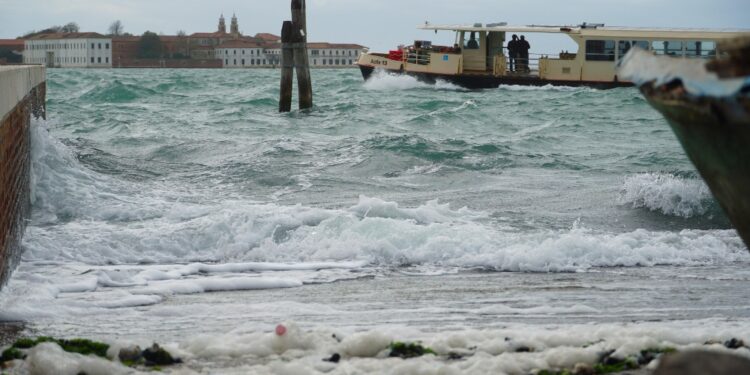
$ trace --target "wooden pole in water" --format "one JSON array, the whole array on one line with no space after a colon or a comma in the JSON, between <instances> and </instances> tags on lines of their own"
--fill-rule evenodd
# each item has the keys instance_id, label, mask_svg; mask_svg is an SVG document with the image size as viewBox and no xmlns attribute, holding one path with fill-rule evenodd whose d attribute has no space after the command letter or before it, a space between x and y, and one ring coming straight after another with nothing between
<instances>
[{"instance_id":1,"label":"wooden pole in water","mask_svg":"<svg viewBox=\"0 0 750 375\"><path fill-rule=\"evenodd\" d=\"M313 96L307 50L306 8L305 0L292 0L291 4L292 18L292 22L294 26L294 63L296 70L299 95L299 107L301 110L313 108Z\"/></svg>"},{"instance_id":2,"label":"wooden pole in water","mask_svg":"<svg viewBox=\"0 0 750 375\"><path fill-rule=\"evenodd\" d=\"M281 67L280 99L279 104L279 112L290 112L291 110L292 95L294 58L294 52L292 48L293 30L293 25L291 21L284 21L282 26L281 37L282 42Z\"/></svg>"}]
</instances>

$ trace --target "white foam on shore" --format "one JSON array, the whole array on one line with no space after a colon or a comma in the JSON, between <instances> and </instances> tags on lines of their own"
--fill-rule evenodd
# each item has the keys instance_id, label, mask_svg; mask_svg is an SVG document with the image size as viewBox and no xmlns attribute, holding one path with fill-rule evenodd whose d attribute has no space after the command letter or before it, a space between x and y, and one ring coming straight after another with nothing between
<instances>
[{"instance_id":1,"label":"white foam on shore","mask_svg":"<svg viewBox=\"0 0 750 375\"><path fill-rule=\"evenodd\" d=\"M181 358L186 363L176 368L183 372L268 374L273 373L320 374L382 373L399 374L527 374L542 370L569 370L579 363L594 365L604 353L612 352L612 357L621 359L638 355L641 350L672 348L679 350L699 349L733 354L750 358L750 350L746 348L731 350L720 344L704 345L708 340L750 339L750 324L745 320L732 321L709 319L696 321L657 323L559 325L554 326L513 324L501 329L480 329L455 328L450 330L427 332L400 326L384 326L362 331L329 327L302 328L292 322L283 323L288 331L282 336L275 335L269 328L239 327L231 332L199 335L177 343L163 345L172 355ZM120 373L121 366L97 358L62 352L57 345L48 343L32 349L27 360L14 362L11 371L55 368L55 363L68 374L75 370L92 374L105 373ZM388 357L390 342L419 342L435 351L438 356L430 355L404 360ZM337 364L321 361L335 353L342 355ZM450 354L463 356L461 360L445 360ZM112 344L119 348L126 343L117 342ZM517 352L523 346L532 351ZM151 343L145 337L139 344Z\"/></svg>"},{"instance_id":2,"label":"white foam on shore","mask_svg":"<svg viewBox=\"0 0 750 375\"><path fill-rule=\"evenodd\" d=\"M629 205L635 208L645 208L668 215L688 218L705 214L708 210L713 198L710 191L703 181L696 179L685 179L670 174L654 173L646 173L627 177L624 182L619 200L619 204Z\"/></svg>"}]
</instances>

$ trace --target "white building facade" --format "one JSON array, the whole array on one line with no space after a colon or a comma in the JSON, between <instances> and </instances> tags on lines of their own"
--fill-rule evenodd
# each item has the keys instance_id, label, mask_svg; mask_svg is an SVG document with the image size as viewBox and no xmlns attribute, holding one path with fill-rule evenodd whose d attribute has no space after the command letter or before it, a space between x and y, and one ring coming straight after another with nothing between
<instances>
[{"instance_id":1,"label":"white building facade","mask_svg":"<svg viewBox=\"0 0 750 375\"><path fill-rule=\"evenodd\" d=\"M266 68L278 65L278 61L269 57L266 46L258 43L241 41L230 41L222 44L215 49L215 58L221 59L223 68Z\"/></svg>"},{"instance_id":2,"label":"white building facade","mask_svg":"<svg viewBox=\"0 0 750 375\"><path fill-rule=\"evenodd\" d=\"M61 34L41 34L25 40L25 48L23 54L23 60L25 64L40 64L49 67L78 68L112 68L112 39L96 33L71 33Z\"/></svg>"},{"instance_id":3,"label":"white building facade","mask_svg":"<svg viewBox=\"0 0 750 375\"><path fill-rule=\"evenodd\" d=\"M240 41L230 41L222 44L215 49L215 58L220 59L224 68L266 68L279 67L281 55L281 46L277 44L263 44ZM354 67L359 55L367 50L364 46L352 44L308 43L309 64L313 68L343 68Z\"/></svg>"},{"instance_id":4,"label":"white building facade","mask_svg":"<svg viewBox=\"0 0 750 375\"><path fill-rule=\"evenodd\" d=\"M367 48L363 46L354 44L311 43L308 46L309 62L311 67L320 68L333 68L354 67L359 57L359 55L366 52Z\"/></svg>"}]
</instances>

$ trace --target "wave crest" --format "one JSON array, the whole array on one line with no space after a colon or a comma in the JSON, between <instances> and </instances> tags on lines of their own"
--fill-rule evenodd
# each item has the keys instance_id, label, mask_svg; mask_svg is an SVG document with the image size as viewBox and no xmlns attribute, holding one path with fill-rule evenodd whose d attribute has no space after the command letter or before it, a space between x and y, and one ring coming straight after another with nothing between
<instances>
[{"instance_id":1,"label":"wave crest","mask_svg":"<svg viewBox=\"0 0 750 375\"><path fill-rule=\"evenodd\" d=\"M627 177L623 183L619 203L625 205L630 205L634 208L644 208L667 215L688 218L703 215L709 212L713 199L709 189L702 180L681 178L671 174L653 173L646 173Z\"/></svg>"}]
</instances>

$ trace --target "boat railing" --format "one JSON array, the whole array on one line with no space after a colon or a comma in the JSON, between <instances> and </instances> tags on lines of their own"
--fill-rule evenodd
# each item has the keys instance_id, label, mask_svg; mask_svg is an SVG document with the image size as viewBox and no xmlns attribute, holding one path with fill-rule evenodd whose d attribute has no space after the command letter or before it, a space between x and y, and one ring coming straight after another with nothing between
<instances>
[{"instance_id":1,"label":"boat railing","mask_svg":"<svg viewBox=\"0 0 750 375\"><path fill-rule=\"evenodd\" d=\"M538 54L530 53L528 58L524 58L520 57L513 59L506 64L507 68L507 72L514 74L538 74L539 70L539 63L540 59L544 58L544 55Z\"/></svg>"},{"instance_id":2,"label":"boat railing","mask_svg":"<svg viewBox=\"0 0 750 375\"><path fill-rule=\"evenodd\" d=\"M430 64L430 50L412 50L406 55L406 59L407 63L413 64L426 65Z\"/></svg>"}]
</instances>

